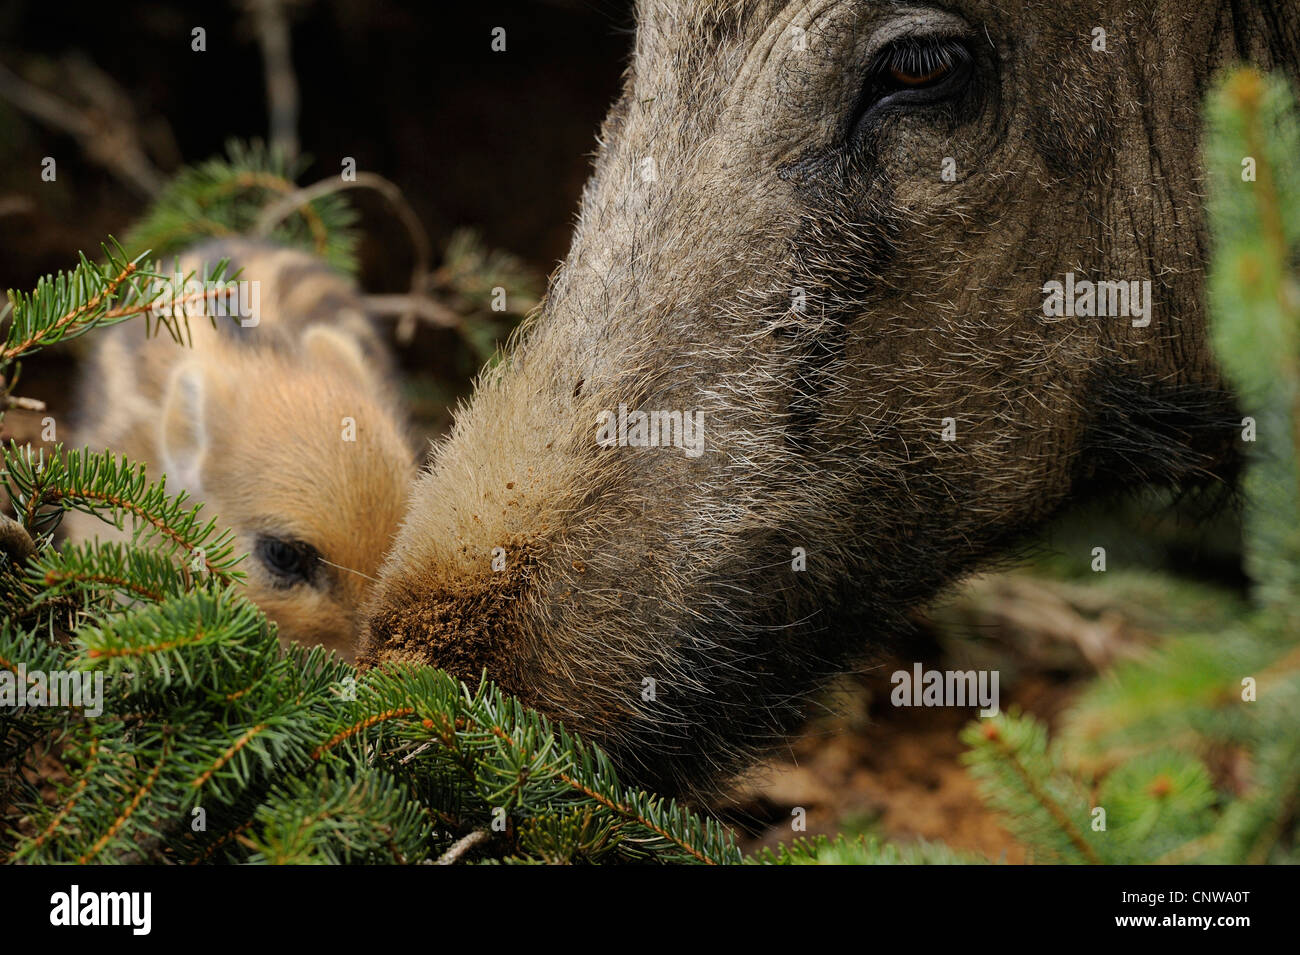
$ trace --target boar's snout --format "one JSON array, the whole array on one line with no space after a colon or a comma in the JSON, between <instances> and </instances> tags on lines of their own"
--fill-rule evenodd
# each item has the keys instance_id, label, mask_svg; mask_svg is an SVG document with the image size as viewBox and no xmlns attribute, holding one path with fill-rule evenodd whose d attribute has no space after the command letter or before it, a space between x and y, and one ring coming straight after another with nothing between
<instances>
[{"instance_id":1,"label":"boar's snout","mask_svg":"<svg viewBox=\"0 0 1300 955\"><path fill-rule=\"evenodd\" d=\"M527 701L530 695L518 678L520 670L518 652L511 649L510 632L512 628L511 611L522 585L521 576L500 574L454 584L416 585L408 581L385 587L378 596L369 620L360 660L364 666L387 662L436 666L473 685L486 671L502 689Z\"/></svg>"}]
</instances>

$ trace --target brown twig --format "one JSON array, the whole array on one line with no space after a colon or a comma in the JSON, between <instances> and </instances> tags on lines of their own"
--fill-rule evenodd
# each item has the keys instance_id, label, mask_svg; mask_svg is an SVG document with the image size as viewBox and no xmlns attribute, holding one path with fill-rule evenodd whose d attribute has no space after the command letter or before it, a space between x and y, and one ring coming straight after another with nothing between
<instances>
[{"instance_id":1,"label":"brown twig","mask_svg":"<svg viewBox=\"0 0 1300 955\"><path fill-rule=\"evenodd\" d=\"M476 829L457 841L433 863L437 865L453 865L476 846L488 840L490 836L487 830Z\"/></svg>"},{"instance_id":2,"label":"brown twig","mask_svg":"<svg viewBox=\"0 0 1300 955\"><path fill-rule=\"evenodd\" d=\"M48 126L72 136L91 159L108 170L145 197L151 198L161 191L164 176L149 158L141 145L129 97L121 93L108 75L85 59L69 59L62 64L63 71L79 91L90 100L90 105L80 108L25 80L0 64L0 95L19 109Z\"/></svg>"},{"instance_id":3,"label":"brown twig","mask_svg":"<svg viewBox=\"0 0 1300 955\"><path fill-rule=\"evenodd\" d=\"M432 244L422 223L396 184L378 174L367 172L357 172L354 179L331 177L290 193L265 208L260 215L253 229L253 234L263 237L268 236L281 221L297 210L324 196L348 189L371 189L382 195L394 210L405 227L411 242L415 260L412 270L408 308L401 318L403 323L413 322L418 314L416 300L421 298L430 269L432 254Z\"/></svg>"},{"instance_id":4,"label":"brown twig","mask_svg":"<svg viewBox=\"0 0 1300 955\"><path fill-rule=\"evenodd\" d=\"M43 412L48 409L44 401L37 399L20 396L6 395L4 397L5 408L8 410L22 410L38 412Z\"/></svg>"},{"instance_id":5,"label":"brown twig","mask_svg":"<svg viewBox=\"0 0 1300 955\"><path fill-rule=\"evenodd\" d=\"M426 295L418 294L378 294L364 296L364 304L367 311L374 315L405 315L412 314L436 327L452 329L458 328L462 323L462 317L451 308Z\"/></svg>"}]
</instances>

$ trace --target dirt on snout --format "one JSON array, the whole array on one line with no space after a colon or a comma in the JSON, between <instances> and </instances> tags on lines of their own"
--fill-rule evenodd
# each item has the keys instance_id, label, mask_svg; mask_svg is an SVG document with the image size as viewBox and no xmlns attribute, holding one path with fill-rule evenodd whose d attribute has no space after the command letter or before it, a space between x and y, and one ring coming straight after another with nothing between
<instances>
[{"instance_id":1,"label":"dirt on snout","mask_svg":"<svg viewBox=\"0 0 1300 955\"><path fill-rule=\"evenodd\" d=\"M535 558L527 548L518 545L510 551L518 556L502 571L484 573L472 579L449 577L457 582L454 588L413 585L386 595L370 620L368 634L357 663L363 668L389 663L438 666L474 686L486 668L500 687L535 706L518 678L519 648L510 638L511 626L509 611L526 587L535 567Z\"/></svg>"}]
</instances>

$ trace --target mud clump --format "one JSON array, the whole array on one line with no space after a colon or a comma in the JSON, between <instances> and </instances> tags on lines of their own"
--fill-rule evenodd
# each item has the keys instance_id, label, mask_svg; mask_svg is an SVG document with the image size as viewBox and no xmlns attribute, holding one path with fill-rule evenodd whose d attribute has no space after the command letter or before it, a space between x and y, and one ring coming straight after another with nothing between
<instances>
[{"instance_id":1,"label":"mud clump","mask_svg":"<svg viewBox=\"0 0 1300 955\"><path fill-rule=\"evenodd\" d=\"M532 696L521 676L520 642L516 634L512 611L523 596L535 562L529 558L517 559L510 571L492 572L470 580L458 579L445 590L410 589L385 603L384 609L369 620L369 632L357 661L362 668L403 663L438 667L471 684L477 683L485 670L499 687L529 704Z\"/></svg>"}]
</instances>

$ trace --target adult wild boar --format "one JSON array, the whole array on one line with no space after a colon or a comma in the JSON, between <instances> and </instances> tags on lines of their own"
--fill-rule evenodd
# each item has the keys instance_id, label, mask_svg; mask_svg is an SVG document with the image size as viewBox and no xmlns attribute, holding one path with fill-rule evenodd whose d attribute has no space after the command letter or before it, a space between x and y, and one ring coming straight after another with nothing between
<instances>
[{"instance_id":1,"label":"adult wild boar","mask_svg":"<svg viewBox=\"0 0 1300 955\"><path fill-rule=\"evenodd\" d=\"M1208 247L1197 149L1201 101L1217 68L1238 59L1294 69L1300 26L1296 0L952 0L936 5L860 0L643 0L626 89L607 119L570 254L506 361L484 375L448 440L436 448L370 606L364 661L427 661L474 681L484 669L503 687L608 748L632 779L676 791L698 790L792 727L821 679L898 632L906 613L1077 498L1142 483L1174 485L1230 479L1238 416L1206 346L1203 276ZM702 424L703 454L686 439L686 423ZM656 412L654 441L640 413Z\"/></svg>"}]
</instances>

